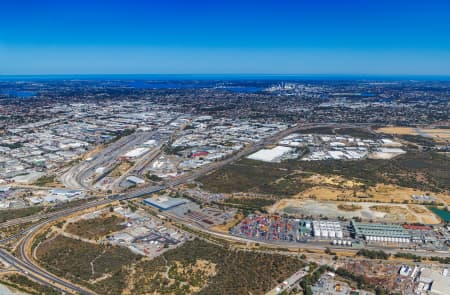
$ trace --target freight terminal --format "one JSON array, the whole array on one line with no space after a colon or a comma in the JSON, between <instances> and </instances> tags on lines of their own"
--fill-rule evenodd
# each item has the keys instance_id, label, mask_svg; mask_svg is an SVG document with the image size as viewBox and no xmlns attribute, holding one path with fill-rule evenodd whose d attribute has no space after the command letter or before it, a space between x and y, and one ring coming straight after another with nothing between
<instances>
[{"instance_id":1,"label":"freight terminal","mask_svg":"<svg viewBox=\"0 0 450 295\"><path fill-rule=\"evenodd\" d=\"M356 222L352 219L351 224L354 231L355 238L365 239L367 241L391 242L396 243L409 243L411 240L411 234L406 230L402 226L393 224L368 223L364 223Z\"/></svg>"}]
</instances>

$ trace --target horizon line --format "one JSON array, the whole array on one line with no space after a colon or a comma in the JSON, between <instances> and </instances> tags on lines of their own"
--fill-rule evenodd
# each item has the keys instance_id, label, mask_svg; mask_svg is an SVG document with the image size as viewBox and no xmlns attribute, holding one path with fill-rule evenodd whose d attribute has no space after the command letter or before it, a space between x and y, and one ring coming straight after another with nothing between
<instances>
[{"instance_id":1,"label":"horizon line","mask_svg":"<svg viewBox=\"0 0 450 295\"><path fill-rule=\"evenodd\" d=\"M421 79L421 80L429 78L440 79L450 79L450 74L378 74L356 73L320 73L310 74L300 73L294 74L272 73L106 73L78 73L64 74L60 73L54 74L14 74L0 73L0 79L15 78L59 78L82 77L100 78L101 77L150 77L180 77L196 79L197 78L219 77L228 78L265 78L312 78L316 77L327 78L351 78L358 79L383 78L410 79Z\"/></svg>"}]
</instances>

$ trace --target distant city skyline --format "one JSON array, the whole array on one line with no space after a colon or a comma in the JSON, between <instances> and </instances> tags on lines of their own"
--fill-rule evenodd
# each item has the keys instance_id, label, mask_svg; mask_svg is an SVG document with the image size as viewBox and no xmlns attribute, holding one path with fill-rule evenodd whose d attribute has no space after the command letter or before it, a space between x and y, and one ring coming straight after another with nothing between
<instances>
[{"instance_id":1,"label":"distant city skyline","mask_svg":"<svg viewBox=\"0 0 450 295\"><path fill-rule=\"evenodd\" d=\"M3 2L0 12L0 75L98 74L296 74L319 75L450 75L450 2L442 0L430 1L411 0L387 1L352 0L346 1L235 1L218 2L210 1L112 1L24 1Z\"/></svg>"}]
</instances>

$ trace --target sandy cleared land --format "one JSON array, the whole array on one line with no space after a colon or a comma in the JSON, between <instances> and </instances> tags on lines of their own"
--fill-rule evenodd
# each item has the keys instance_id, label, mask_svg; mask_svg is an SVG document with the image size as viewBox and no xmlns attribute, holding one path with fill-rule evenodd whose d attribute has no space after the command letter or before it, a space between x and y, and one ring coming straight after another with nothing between
<instances>
[{"instance_id":1,"label":"sandy cleared land","mask_svg":"<svg viewBox=\"0 0 450 295\"><path fill-rule=\"evenodd\" d=\"M352 211L338 209L339 204L350 206L355 203L347 202L327 202L311 200L283 199L272 206L269 210L270 213L286 213L291 215L304 216L312 215L316 217L322 216L326 216L330 218L336 218L341 216L347 218L358 217L366 221L383 222L402 223L406 222L413 223L436 224L440 223L439 219L424 206L415 204L413 208L411 205L401 204L378 203L360 202L355 204L362 208Z\"/></svg>"},{"instance_id":2,"label":"sandy cleared land","mask_svg":"<svg viewBox=\"0 0 450 295\"><path fill-rule=\"evenodd\" d=\"M104 149L104 145L99 145L97 146L83 155L82 159L85 160L86 160L95 155L98 153L99 153Z\"/></svg>"},{"instance_id":3,"label":"sandy cleared land","mask_svg":"<svg viewBox=\"0 0 450 295\"><path fill-rule=\"evenodd\" d=\"M398 127L392 126L394 127L383 127L376 130L379 133L393 134L404 135L419 135L432 138L438 141L446 141L450 140L450 129L444 129L422 128L402 127Z\"/></svg>"},{"instance_id":4,"label":"sandy cleared land","mask_svg":"<svg viewBox=\"0 0 450 295\"><path fill-rule=\"evenodd\" d=\"M113 177L119 177L129 170L132 166L132 164L131 163L127 161L122 161L112 172L111 170L110 176Z\"/></svg>"},{"instance_id":5,"label":"sandy cleared land","mask_svg":"<svg viewBox=\"0 0 450 295\"><path fill-rule=\"evenodd\" d=\"M360 182L355 181L346 179L340 176L326 176L318 174L316 174L304 180L312 184L323 185L340 186L346 188L353 188L362 186L363 184Z\"/></svg>"},{"instance_id":6,"label":"sandy cleared land","mask_svg":"<svg viewBox=\"0 0 450 295\"><path fill-rule=\"evenodd\" d=\"M211 230L224 233L228 233L230 229L231 228L235 226L241 221L243 220L245 216L242 214L238 213L235 217L235 218L231 220L231 221L224 225L222 224L213 226L210 228Z\"/></svg>"},{"instance_id":7,"label":"sandy cleared land","mask_svg":"<svg viewBox=\"0 0 450 295\"><path fill-rule=\"evenodd\" d=\"M294 198L301 199L311 199L325 201L351 201L358 202L362 201L373 202L390 202L401 203L405 201L412 202L411 195L424 195L428 192L409 188L392 185L377 184L377 186L371 187L364 191L357 188L353 189L325 186L316 186L306 190L294 196ZM437 197L437 202L442 202L450 205L450 195L446 194L430 194Z\"/></svg>"}]
</instances>

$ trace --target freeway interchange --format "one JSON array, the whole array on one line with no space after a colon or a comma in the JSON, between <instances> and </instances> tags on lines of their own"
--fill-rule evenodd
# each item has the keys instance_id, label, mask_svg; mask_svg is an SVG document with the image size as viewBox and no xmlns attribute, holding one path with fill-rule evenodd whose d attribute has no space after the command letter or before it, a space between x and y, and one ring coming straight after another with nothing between
<instances>
[{"instance_id":1,"label":"freeway interchange","mask_svg":"<svg viewBox=\"0 0 450 295\"><path fill-rule=\"evenodd\" d=\"M111 194L69 209L10 220L0 224L1 228L33 222L33 225L15 234L0 241L3 245L15 239L20 239L16 247L18 255L16 256L4 249L0 249L0 258L7 263L38 282L52 287L61 292L76 294L95 294L82 287L57 277L39 266L29 255L28 250L37 232L46 226L55 222L60 219L82 211L120 201L143 197L173 187L191 182L201 176L209 173L258 150L263 147L280 139L291 133L313 127L348 127L349 125L338 125L331 123L329 124L314 124L298 125L284 130L270 137L248 146L225 159L202 167L158 185L149 185L124 193ZM152 135L151 131L143 133L135 133L120 139L105 149L88 162L84 162L69 169L61 178L64 185L70 188L83 188L90 191L97 191L94 187L85 180L92 176L96 168L107 164L136 143L147 139ZM241 243L256 242L252 239L234 236L227 234L215 232L203 227L199 224L187 223L187 221L174 216L167 212L162 212L179 224L183 224L197 231L220 238ZM310 243L293 246L294 248L320 249L331 248L338 252L340 248L332 248L329 244ZM151 161L161 152L162 144L149 153ZM281 244L257 241L261 244L269 246L280 246ZM144 169L141 163L132 169ZM446 254L432 253L437 256ZM293 247L284 245L285 248ZM393 250L384 249L389 252ZM427 253L417 253L423 255Z\"/></svg>"}]
</instances>

